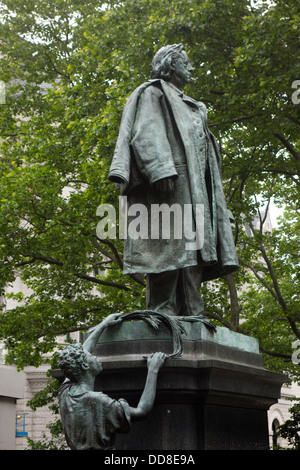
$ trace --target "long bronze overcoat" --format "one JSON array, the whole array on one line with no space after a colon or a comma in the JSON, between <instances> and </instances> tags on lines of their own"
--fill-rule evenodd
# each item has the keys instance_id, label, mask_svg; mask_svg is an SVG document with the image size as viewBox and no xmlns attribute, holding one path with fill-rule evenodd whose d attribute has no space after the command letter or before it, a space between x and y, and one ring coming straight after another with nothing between
<instances>
[{"instance_id":1,"label":"long bronze overcoat","mask_svg":"<svg viewBox=\"0 0 300 470\"><path fill-rule=\"evenodd\" d=\"M122 195L127 197L128 208L135 204L143 204L148 210L148 237L145 237L145 227L141 227L142 238L133 239L129 235L124 242L124 273L155 273L198 265L204 266L204 280L214 279L236 270L239 266L221 179L221 161L215 138L208 128L206 108L204 104L185 95L170 83L156 79L145 83L133 92L124 108L118 139L109 174L109 179L119 184ZM164 239L161 233L158 239L151 236L151 228L155 222L151 217L151 208L164 203L170 207L174 204L180 204L182 208L192 207L195 222L196 207L202 207L203 224L193 225L193 230L201 229L199 249L189 249L188 241L184 236L180 239L175 233L177 220L171 226L171 236ZM173 178L175 182L175 191L163 198L155 189L154 183L163 178ZM180 229L184 235L185 220L182 216ZM135 217L128 217L128 226Z\"/></svg>"}]
</instances>

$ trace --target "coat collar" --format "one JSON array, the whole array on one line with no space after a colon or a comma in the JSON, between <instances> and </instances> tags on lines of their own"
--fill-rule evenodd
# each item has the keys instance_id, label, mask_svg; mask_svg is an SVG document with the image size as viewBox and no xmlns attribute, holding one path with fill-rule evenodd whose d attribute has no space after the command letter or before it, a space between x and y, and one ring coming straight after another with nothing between
<instances>
[{"instance_id":1,"label":"coat collar","mask_svg":"<svg viewBox=\"0 0 300 470\"><path fill-rule=\"evenodd\" d=\"M164 82L178 94L178 96L182 98L182 100L186 102L195 106L199 107L199 102L192 98L187 95L186 95L179 89L176 86L169 82Z\"/></svg>"}]
</instances>

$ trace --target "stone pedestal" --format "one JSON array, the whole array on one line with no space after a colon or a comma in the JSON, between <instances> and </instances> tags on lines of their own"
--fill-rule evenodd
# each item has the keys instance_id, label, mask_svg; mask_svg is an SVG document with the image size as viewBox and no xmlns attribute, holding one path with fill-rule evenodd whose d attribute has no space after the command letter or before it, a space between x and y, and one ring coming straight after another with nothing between
<instances>
[{"instance_id":1,"label":"stone pedestal","mask_svg":"<svg viewBox=\"0 0 300 470\"><path fill-rule=\"evenodd\" d=\"M226 328L218 327L216 333L211 333L203 323L190 323L182 321L186 334L182 336L183 342L183 355L179 357L169 358L159 373L155 405L151 413L145 420L133 423L130 434L118 434L115 450L122 450L251 450L264 450L269 449L267 410L279 399L281 386L288 379L285 375L267 371L264 367L256 339L232 332ZM172 336L167 326L162 324L157 331L140 319L111 327L104 332L98 343L94 354L100 357L103 363L103 372L96 378L95 389L101 391L115 398L125 398L131 406L136 406L143 391L147 373L145 356L152 352L161 351L172 354L173 349Z\"/></svg>"}]
</instances>

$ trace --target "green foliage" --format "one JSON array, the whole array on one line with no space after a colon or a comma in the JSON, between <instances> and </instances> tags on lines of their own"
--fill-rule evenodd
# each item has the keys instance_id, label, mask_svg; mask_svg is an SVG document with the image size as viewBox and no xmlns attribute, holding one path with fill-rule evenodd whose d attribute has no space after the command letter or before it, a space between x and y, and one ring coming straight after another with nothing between
<instances>
[{"instance_id":1,"label":"green foliage","mask_svg":"<svg viewBox=\"0 0 300 470\"><path fill-rule=\"evenodd\" d=\"M287 440L289 444L289 450L300 450L300 440L299 436L300 428L300 405L299 401L290 408L291 418L287 420L284 424L279 427L277 431L277 435Z\"/></svg>"},{"instance_id":2,"label":"green foliage","mask_svg":"<svg viewBox=\"0 0 300 470\"><path fill-rule=\"evenodd\" d=\"M47 427L49 430L51 436L50 438L43 432L40 440L35 441L27 437L28 447L24 450L68 450L68 447L64 438L63 429L62 424L60 420L57 420L48 424Z\"/></svg>"}]
</instances>

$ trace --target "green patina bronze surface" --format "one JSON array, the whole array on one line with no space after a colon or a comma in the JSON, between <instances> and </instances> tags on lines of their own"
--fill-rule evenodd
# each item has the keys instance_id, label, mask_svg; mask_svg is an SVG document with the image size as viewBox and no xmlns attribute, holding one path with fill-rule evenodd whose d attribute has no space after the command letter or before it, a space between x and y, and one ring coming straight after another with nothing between
<instances>
[{"instance_id":1,"label":"green patina bronze surface","mask_svg":"<svg viewBox=\"0 0 300 470\"><path fill-rule=\"evenodd\" d=\"M150 80L143 84L132 93L124 109L115 152L108 177L112 181L120 185L121 193L127 197L128 213L134 204L143 204L150 216L154 206L165 204L170 208L179 203L183 214L186 207L191 207L191 229L199 243L197 249L189 245L185 235L177 239L178 227L184 235L186 226L184 216L180 222L170 220L170 235L165 239L161 231L157 237L152 237L153 221L150 217L147 238L133 238L128 235L124 243L124 274L141 273L147 275L147 308L158 311L164 311L171 315L195 315L203 312L203 306L198 289L203 281L214 279L235 271L239 267L230 222L230 216L224 196L221 175L221 157L215 137L208 128L206 107L203 103L184 94L180 89L191 80L192 67L182 44L163 47L155 56L152 64L153 70ZM196 225L198 207L201 207L201 223ZM129 214L127 220L128 228L135 217Z\"/></svg>"},{"instance_id":2,"label":"green patina bronze surface","mask_svg":"<svg viewBox=\"0 0 300 470\"><path fill-rule=\"evenodd\" d=\"M97 342L107 327L121 323L120 314L112 314L96 327L87 338L83 344L71 344L59 353L59 365L66 378L59 391L59 402L60 414L67 443L72 450L105 450L113 448L117 433L129 433L131 426L131 422L143 418L148 415L153 406L156 392L157 375L167 356L163 353L156 353L149 356L147 361L148 371L144 390L137 406L132 408L126 400L121 398L116 400L99 391L95 391L95 379L102 371L102 364L98 357L91 354L94 350Z\"/></svg>"},{"instance_id":3,"label":"green patina bronze surface","mask_svg":"<svg viewBox=\"0 0 300 470\"><path fill-rule=\"evenodd\" d=\"M182 325L186 333L182 335L182 341L203 341L217 344L256 354L259 354L259 344L257 339L255 338L234 332L225 327L216 327L215 332L211 331L201 322L189 322L182 319ZM99 343L121 342L159 339L166 340L173 340L172 332L167 325L162 324L158 330L153 329L152 327L142 320L136 320L134 321L127 321L114 328L110 328L106 330L101 337Z\"/></svg>"},{"instance_id":4,"label":"green patina bronze surface","mask_svg":"<svg viewBox=\"0 0 300 470\"><path fill-rule=\"evenodd\" d=\"M191 80L192 67L182 45L172 45L160 49L153 59L151 79L133 92L124 109L118 140L109 175L110 180L119 184L123 195L127 197L129 210L135 203L142 204L151 212L152 205L165 203L169 208L175 204L192 209L189 228L195 233L196 248L186 244L194 240L174 236L177 230L176 221L170 221L170 234L168 240L160 233L153 239L151 231L151 222L147 227L148 237L135 239L129 236L125 239L124 274L139 273L147 275L147 311L111 315L92 330L83 345L70 345L61 352L59 363L66 379L59 392L60 413L67 441L71 449L82 450L105 450L113 447L117 433L129 432L132 421L146 417L153 407L156 391L157 375L167 357L181 357L184 353L184 342L214 344L222 347L229 345L247 353L258 353L257 342L222 328L216 328L202 315L203 305L199 292L200 284L204 281L222 276L239 268L221 178L221 160L216 139L208 128L206 108L203 103L187 96L180 89ZM100 344L108 344L109 354L116 351L115 346L121 343L121 354L126 355L131 341L140 341L148 344L154 341L154 352L148 355L147 364L148 371L144 390L136 408L122 398L115 400L100 391L95 391L95 378L102 372L102 365L99 359L91 354ZM156 344L156 340L171 340L172 351L167 353L155 348L164 345L163 341ZM203 223L197 224L198 206L202 207ZM187 220L183 217L180 222L183 235Z\"/></svg>"}]
</instances>

